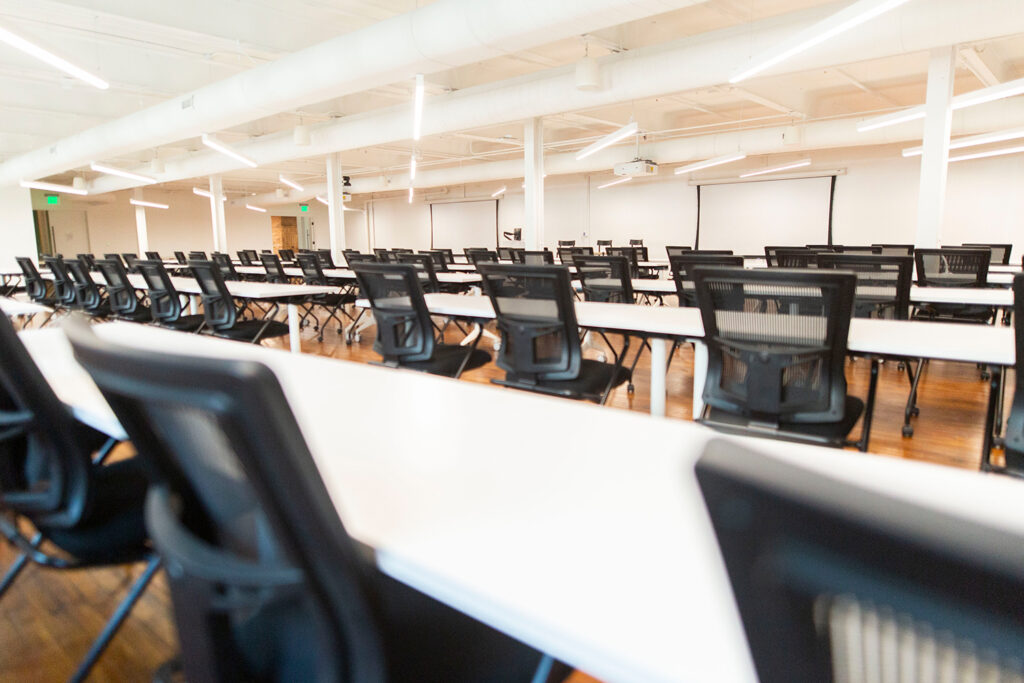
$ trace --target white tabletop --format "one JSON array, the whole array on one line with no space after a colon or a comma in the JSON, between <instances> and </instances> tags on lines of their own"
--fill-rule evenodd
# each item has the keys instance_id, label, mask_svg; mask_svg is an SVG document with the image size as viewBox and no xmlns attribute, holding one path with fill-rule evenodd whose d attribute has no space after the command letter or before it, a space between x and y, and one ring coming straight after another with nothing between
<instances>
[{"instance_id":1,"label":"white tabletop","mask_svg":"<svg viewBox=\"0 0 1024 683\"><path fill-rule=\"evenodd\" d=\"M481 281L478 273L450 272L440 272L436 274L438 282L448 284L471 284ZM334 269L323 269L324 277L331 279L356 280L354 271L344 268L336 268ZM266 270L261 266L243 266L235 268L236 272L245 275L266 275ZM301 268L285 267L283 272L290 277L302 277L303 274Z\"/></svg>"},{"instance_id":2,"label":"white tabletop","mask_svg":"<svg viewBox=\"0 0 1024 683\"><path fill-rule=\"evenodd\" d=\"M53 309L30 301L5 297L0 297L0 311L9 316L31 315L43 312L52 312Z\"/></svg>"},{"instance_id":3,"label":"white tabletop","mask_svg":"<svg viewBox=\"0 0 1024 683\"><path fill-rule=\"evenodd\" d=\"M339 293L341 288L331 286L318 286L242 281L226 281L225 284L230 294L234 297L246 299L273 299L299 297L326 294ZM201 294L201 290L195 278L171 276L170 281L178 292L186 294ZM148 287L143 275L129 274L129 280L133 287L146 291ZM105 279L100 271L90 274L98 284L105 284ZM52 273L42 273L44 278L52 279Z\"/></svg>"},{"instance_id":4,"label":"white tabletop","mask_svg":"<svg viewBox=\"0 0 1024 683\"><path fill-rule=\"evenodd\" d=\"M755 677L727 580L691 467L714 432L699 425L425 375L273 350L116 322L91 328L104 338L150 350L262 361L278 375L341 518L352 536L376 548L379 567L393 577L600 678L612 681L754 681ZM916 504L1024 534L1024 484L1011 478L883 457L773 441L743 439L755 451ZM62 399L81 413L113 417L90 380L74 362L60 330L38 330L20 334ZM531 428L530 436L508 439L509 416ZM402 429L351 429L351 424L380 424L385 413ZM422 436L440 432L460 435L436 449Z\"/></svg>"}]
</instances>

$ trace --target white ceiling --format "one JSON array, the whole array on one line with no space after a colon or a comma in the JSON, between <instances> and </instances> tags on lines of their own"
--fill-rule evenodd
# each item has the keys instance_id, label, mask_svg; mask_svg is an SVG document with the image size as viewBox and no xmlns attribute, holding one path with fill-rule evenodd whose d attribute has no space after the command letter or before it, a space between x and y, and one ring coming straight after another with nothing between
<instances>
[{"instance_id":1,"label":"white ceiling","mask_svg":"<svg viewBox=\"0 0 1024 683\"><path fill-rule=\"evenodd\" d=\"M303 48L428 4L427 0L1 0L0 24L107 80L112 87L104 92L71 78L0 43L0 161L187 92ZM921 53L778 77L754 78L739 88L721 86L545 118L545 139L551 149L573 150L635 117L652 140L741 128L782 125L920 104L924 98L927 55ZM826 3L822 0L712 0L703 4L598 31L586 39L579 37L429 75L427 91L437 93L480 85L575 63L583 55L585 42L592 56L636 49ZM259 119L220 134L226 142L286 130L303 121L310 123L409 102L413 83L404 81ZM501 125L426 138L419 145L424 168L521 157L521 125ZM310 182L324 179L324 159L310 158L225 174L225 187L235 191L264 192L275 188L281 171ZM342 161L349 175L378 174L404 170L408 165L413 142L405 142L343 152ZM998 81L1024 77L1024 35L967 46ZM126 165L178 155L201 147L195 138L104 162ZM957 72L957 92L983 87L980 78L962 63ZM92 176L92 172L79 170L52 178L66 183L72 175ZM191 180L168 185L190 187Z\"/></svg>"}]
</instances>

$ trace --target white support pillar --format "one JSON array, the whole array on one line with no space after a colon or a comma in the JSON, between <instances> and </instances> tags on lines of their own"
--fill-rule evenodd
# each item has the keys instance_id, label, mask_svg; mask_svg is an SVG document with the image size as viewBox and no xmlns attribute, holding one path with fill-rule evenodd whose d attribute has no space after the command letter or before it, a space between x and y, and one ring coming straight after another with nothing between
<instances>
[{"instance_id":1,"label":"white support pillar","mask_svg":"<svg viewBox=\"0 0 1024 683\"><path fill-rule=\"evenodd\" d=\"M138 254L142 257L149 248L145 206L135 206L135 213L137 230ZM135 188L133 192L133 197L137 200L143 200L143 192L142 188Z\"/></svg>"},{"instance_id":2,"label":"white support pillar","mask_svg":"<svg viewBox=\"0 0 1024 683\"><path fill-rule=\"evenodd\" d=\"M957 53L954 45L932 50L929 61L923 151L921 158L917 224L915 246L925 248L935 248L939 246L943 220L952 116L951 104Z\"/></svg>"},{"instance_id":3,"label":"white support pillar","mask_svg":"<svg viewBox=\"0 0 1024 683\"><path fill-rule=\"evenodd\" d=\"M226 227L222 178L220 175L211 175L209 179L211 210L211 219L214 241L214 250L227 253Z\"/></svg>"},{"instance_id":4,"label":"white support pillar","mask_svg":"<svg viewBox=\"0 0 1024 683\"><path fill-rule=\"evenodd\" d=\"M524 218L525 222L523 234L525 248L529 250L538 250L544 248L544 201L543 118L537 117L526 121L524 134L525 204Z\"/></svg>"},{"instance_id":5,"label":"white support pillar","mask_svg":"<svg viewBox=\"0 0 1024 683\"><path fill-rule=\"evenodd\" d=\"M334 263L341 263L342 252L346 249L345 217L343 196L344 188L340 153L332 153L327 156L326 164L327 168L327 192L330 247Z\"/></svg>"}]
</instances>

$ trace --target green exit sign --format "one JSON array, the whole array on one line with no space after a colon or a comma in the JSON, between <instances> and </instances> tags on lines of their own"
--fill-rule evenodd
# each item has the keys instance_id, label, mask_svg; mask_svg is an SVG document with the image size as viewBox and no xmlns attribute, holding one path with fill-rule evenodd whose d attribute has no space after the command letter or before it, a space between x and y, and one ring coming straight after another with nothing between
<instances>
[{"instance_id":1,"label":"green exit sign","mask_svg":"<svg viewBox=\"0 0 1024 683\"><path fill-rule=\"evenodd\" d=\"M309 208L310 207L306 204L301 204L300 207L300 211L303 212L308 212Z\"/></svg>"},{"instance_id":2,"label":"green exit sign","mask_svg":"<svg viewBox=\"0 0 1024 683\"><path fill-rule=\"evenodd\" d=\"M57 195L46 195L46 203L49 205L60 205L60 197Z\"/></svg>"}]
</instances>

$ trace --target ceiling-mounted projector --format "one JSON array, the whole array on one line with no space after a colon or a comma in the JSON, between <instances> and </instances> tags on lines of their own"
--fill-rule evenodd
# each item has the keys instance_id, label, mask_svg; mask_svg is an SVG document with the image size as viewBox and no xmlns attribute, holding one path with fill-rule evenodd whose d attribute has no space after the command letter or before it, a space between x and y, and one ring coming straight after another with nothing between
<instances>
[{"instance_id":1,"label":"ceiling-mounted projector","mask_svg":"<svg viewBox=\"0 0 1024 683\"><path fill-rule=\"evenodd\" d=\"M614 174L620 176L640 177L647 176L653 176L658 174L658 164L650 160L634 159L633 161L621 163L614 166Z\"/></svg>"}]
</instances>

